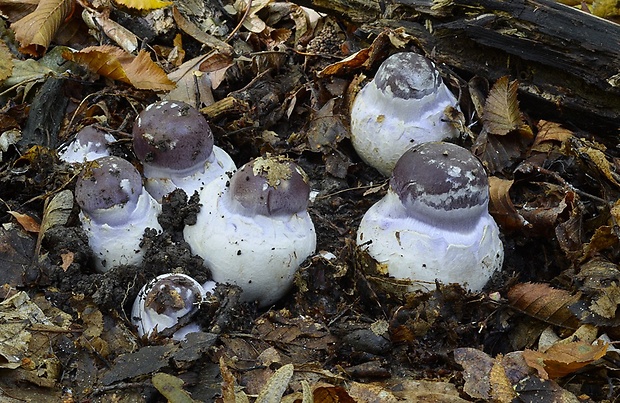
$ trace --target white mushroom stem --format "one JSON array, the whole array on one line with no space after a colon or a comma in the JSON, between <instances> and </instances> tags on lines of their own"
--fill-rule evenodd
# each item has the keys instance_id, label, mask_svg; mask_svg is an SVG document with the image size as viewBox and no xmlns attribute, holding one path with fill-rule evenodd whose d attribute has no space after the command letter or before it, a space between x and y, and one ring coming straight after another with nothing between
<instances>
[{"instance_id":1,"label":"white mushroom stem","mask_svg":"<svg viewBox=\"0 0 620 403\"><path fill-rule=\"evenodd\" d=\"M140 265L144 256L144 249L140 247L144 232L146 228L152 228L161 231L161 227L157 220L157 216L161 213L161 205L154 200L148 193L144 192L138 198L137 204L133 206L117 205L107 209L100 209L87 214L82 211L79 216L80 220L89 240L89 244L95 256L96 269L100 272L104 272L117 265Z\"/></svg>"},{"instance_id":2,"label":"white mushroom stem","mask_svg":"<svg viewBox=\"0 0 620 403\"><path fill-rule=\"evenodd\" d=\"M480 291L499 267L503 259L503 248L499 238L498 226L490 215L484 215L469 227L458 230L454 228L441 228L407 216L398 196L390 190L386 197L370 208L364 216L358 231L357 243L363 247L383 268L385 274L401 279L406 278L413 281L412 289L434 289L436 279L443 283L459 283L473 291Z\"/></svg>"},{"instance_id":3,"label":"white mushroom stem","mask_svg":"<svg viewBox=\"0 0 620 403\"><path fill-rule=\"evenodd\" d=\"M201 193L202 206L197 225L186 227L184 231L185 239L190 245L193 252L205 259L205 263L210 269L214 280L218 283L229 283L238 285L243 289L242 300L249 302L259 301L259 306L268 306L280 299L290 288L295 273L303 261L316 250L316 236L313 223L306 211L289 215L266 216L262 215L247 216L238 212L238 206L234 205L228 196L226 187L227 177L222 177L208 185Z\"/></svg>"},{"instance_id":4,"label":"white mushroom stem","mask_svg":"<svg viewBox=\"0 0 620 403\"><path fill-rule=\"evenodd\" d=\"M237 169L230 156L224 150L214 145L212 152L205 162L200 162L193 166L185 169L178 170L147 163L143 163L145 182L145 188L156 200L161 201L163 197L178 188L184 190L188 197L191 197L195 191L200 191L204 186L227 172L233 172Z\"/></svg>"}]
</instances>

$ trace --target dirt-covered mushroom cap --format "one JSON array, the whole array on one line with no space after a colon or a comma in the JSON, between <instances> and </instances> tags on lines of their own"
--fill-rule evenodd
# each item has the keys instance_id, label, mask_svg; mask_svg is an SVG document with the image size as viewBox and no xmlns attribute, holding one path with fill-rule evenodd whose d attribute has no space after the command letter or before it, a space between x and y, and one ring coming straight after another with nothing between
<instances>
[{"instance_id":1,"label":"dirt-covered mushroom cap","mask_svg":"<svg viewBox=\"0 0 620 403\"><path fill-rule=\"evenodd\" d=\"M242 206L242 211L247 215L259 214L268 216L289 215L307 210L310 189L307 176L299 166L292 161L283 157L259 157L245 165L231 177L229 196L237 203Z\"/></svg>"},{"instance_id":2,"label":"dirt-covered mushroom cap","mask_svg":"<svg viewBox=\"0 0 620 403\"><path fill-rule=\"evenodd\" d=\"M189 319L197 312L207 293L205 289L194 279L188 275L177 273L167 273L159 276L144 286L140 291L132 307L132 322L137 328L139 337L145 336L149 337L155 333L165 335L169 332L175 340L183 339L186 334L192 331L199 331L200 327Z\"/></svg>"},{"instance_id":3,"label":"dirt-covered mushroom cap","mask_svg":"<svg viewBox=\"0 0 620 403\"><path fill-rule=\"evenodd\" d=\"M135 167L127 161L119 157L111 156L99 158L88 164L77 179L75 193L77 201L83 211L90 213L98 210L107 209L117 205L135 204L142 191L142 179Z\"/></svg>"},{"instance_id":4,"label":"dirt-covered mushroom cap","mask_svg":"<svg viewBox=\"0 0 620 403\"><path fill-rule=\"evenodd\" d=\"M406 151L395 166L390 182L390 186L400 199L409 215L420 220L432 223L440 223L460 225L469 223L474 224L481 215L487 211L489 196L487 175L481 163L470 151L457 145L444 142L431 142L421 144Z\"/></svg>"},{"instance_id":5,"label":"dirt-covered mushroom cap","mask_svg":"<svg viewBox=\"0 0 620 403\"><path fill-rule=\"evenodd\" d=\"M83 128L76 134L72 142L68 145L64 151L60 152L59 157L64 161L71 163L82 163L94 160L98 158L110 155L109 148L109 144L115 140L112 135L102 130L91 125Z\"/></svg>"},{"instance_id":6,"label":"dirt-covered mushroom cap","mask_svg":"<svg viewBox=\"0 0 620 403\"><path fill-rule=\"evenodd\" d=\"M180 170L189 168L207 160L213 149L213 134L206 120L197 109L185 103L178 101L160 101L146 107L139 115L134 123L133 132L133 145L135 154L142 162L171 169Z\"/></svg>"},{"instance_id":7,"label":"dirt-covered mushroom cap","mask_svg":"<svg viewBox=\"0 0 620 403\"><path fill-rule=\"evenodd\" d=\"M405 150L422 142L438 141L458 136L458 132L447 120L444 113L447 107L457 107L456 99L443 82L439 73L433 62L421 55L411 52L405 52L392 55L382 63L375 76L359 93L356 97L351 110L351 140L356 151L363 160L388 177L396 163Z\"/></svg>"}]
</instances>

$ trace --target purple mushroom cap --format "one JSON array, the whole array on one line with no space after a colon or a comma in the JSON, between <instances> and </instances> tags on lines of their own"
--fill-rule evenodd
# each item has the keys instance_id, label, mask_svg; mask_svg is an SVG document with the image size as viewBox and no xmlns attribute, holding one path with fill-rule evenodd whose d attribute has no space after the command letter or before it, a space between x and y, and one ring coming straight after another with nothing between
<instances>
[{"instance_id":1,"label":"purple mushroom cap","mask_svg":"<svg viewBox=\"0 0 620 403\"><path fill-rule=\"evenodd\" d=\"M230 194L233 200L242 206L245 213L249 215L258 214L267 216L290 215L307 210L310 189L306 175L300 167L291 160L281 157L259 157L245 165L232 176L230 183Z\"/></svg>"},{"instance_id":2,"label":"purple mushroom cap","mask_svg":"<svg viewBox=\"0 0 620 403\"><path fill-rule=\"evenodd\" d=\"M98 129L93 126L86 126L77 133L75 137L76 141L83 145L91 144L91 152L104 152L107 150L109 142L109 135L105 131Z\"/></svg>"},{"instance_id":3,"label":"purple mushroom cap","mask_svg":"<svg viewBox=\"0 0 620 403\"><path fill-rule=\"evenodd\" d=\"M489 196L487 175L481 163L470 151L457 145L444 142L430 142L421 144L406 151L396 164L390 182L390 187L399 197L408 215L426 222L460 225L470 222L475 223L480 216L487 211Z\"/></svg>"},{"instance_id":4,"label":"purple mushroom cap","mask_svg":"<svg viewBox=\"0 0 620 403\"><path fill-rule=\"evenodd\" d=\"M142 180L140 174L132 164L119 157L110 156L100 158L88 164L78 178L75 191L76 200L84 212L89 213L97 210L110 208L116 205L135 204L142 191Z\"/></svg>"},{"instance_id":5,"label":"purple mushroom cap","mask_svg":"<svg viewBox=\"0 0 620 403\"><path fill-rule=\"evenodd\" d=\"M213 134L204 116L195 108L185 103L178 101L161 101L150 105L140 113L133 126L133 145L136 156L144 163L175 170L187 169L207 160L213 151Z\"/></svg>"},{"instance_id":6,"label":"purple mushroom cap","mask_svg":"<svg viewBox=\"0 0 620 403\"><path fill-rule=\"evenodd\" d=\"M377 88L384 92L390 91L395 97L403 99L420 99L437 91L442 84L442 80L437 69L432 61L421 55L413 52L403 52L392 55L382 63L374 78Z\"/></svg>"}]
</instances>

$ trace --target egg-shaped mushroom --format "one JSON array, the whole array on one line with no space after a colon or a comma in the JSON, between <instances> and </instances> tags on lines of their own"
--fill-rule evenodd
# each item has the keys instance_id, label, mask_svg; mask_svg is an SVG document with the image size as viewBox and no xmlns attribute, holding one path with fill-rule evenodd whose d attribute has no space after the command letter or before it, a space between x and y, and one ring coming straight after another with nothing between
<instances>
[{"instance_id":1,"label":"egg-shaped mushroom","mask_svg":"<svg viewBox=\"0 0 620 403\"><path fill-rule=\"evenodd\" d=\"M193 252L203 258L210 269L214 280L219 283L233 283L243 288L242 300L249 302L258 301L259 306L268 306L280 299L291 287L294 275L302 262L316 251L316 235L313 223L307 211L309 188L307 176L297 164L284 157L259 157L245 165L230 178L224 176L205 187L199 195L202 206L195 225L185 226L184 235Z\"/></svg>"},{"instance_id":2,"label":"egg-shaped mushroom","mask_svg":"<svg viewBox=\"0 0 620 403\"><path fill-rule=\"evenodd\" d=\"M457 108L457 100L444 83L434 63L422 55L412 52L403 52L392 55L381 64L374 78L356 95L351 112L351 141L361 159L384 175L389 176L396 163L405 150L423 142L437 141L457 137L459 133L447 120L444 111L449 106Z\"/></svg>"},{"instance_id":3,"label":"egg-shaped mushroom","mask_svg":"<svg viewBox=\"0 0 620 403\"><path fill-rule=\"evenodd\" d=\"M110 155L109 148L109 144L115 140L114 136L100 129L93 126L86 126L77 133L72 141L68 144L66 148L59 153L59 158L64 161L70 163L83 163Z\"/></svg>"},{"instance_id":4,"label":"egg-shaped mushroom","mask_svg":"<svg viewBox=\"0 0 620 403\"><path fill-rule=\"evenodd\" d=\"M75 197L81 209L79 216L95 258L95 266L98 271L104 272L115 266L126 264L140 264L145 253L140 244L146 227L162 231L157 219L162 207L143 189L141 176L132 164L119 157L110 156L96 159L86 165L76 182Z\"/></svg>"},{"instance_id":5,"label":"egg-shaped mushroom","mask_svg":"<svg viewBox=\"0 0 620 403\"><path fill-rule=\"evenodd\" d=\"M190 196L213 180L226 172L232 172L237 168L230 156L222 149L214 145L213 134L204 116L194 107L179 101L159 101L148 106L138 115L133 127L133 145L135 154L142 163L145 179L145 188L159 202L165 195L180 187Z\"/></svg>"},{"instance_id":6,"label":"egg-shaped mushroom","mask_svg":"<svg viewBox=\"0 0 620 403\"><path fill-rule=\"evenodd\" d=\"M357 234L357 244L368 252L386 273L396 278L413 280L413 289L433 288L435 280L445 283L459 283L473 291L480 291L496 271L502 267L504 253L498 227L488 210L489 195L487 175L482 165L467 149L445 142L422 143L406 151L394 168L387 195L368 210L361 221Z\"/></svg>"},{"instance_id":7,"label":"egg-shaped mushroom","mask_svg":"<svg viewBox=\"0 0 620 403\"><path fill-rule=\"evenodd\" d=\"M145 285L139 292L132 307L131 321L136 326L138 335L147 338L157 335L171 336L175 340L183 340L188 333L200 331L200 326L192 320L192 316L196 313L209 293L213 292L215 283L211 282L202 285L190 276L179 273L167 273L157 277Z\"/></svg>"}]
</instances>

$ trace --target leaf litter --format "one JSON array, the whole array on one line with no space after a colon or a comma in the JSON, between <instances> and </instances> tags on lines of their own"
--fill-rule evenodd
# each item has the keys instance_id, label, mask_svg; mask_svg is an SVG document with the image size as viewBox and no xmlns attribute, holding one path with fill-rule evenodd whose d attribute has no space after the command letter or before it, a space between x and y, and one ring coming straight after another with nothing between
<instances>
[{"instance_id":1,"label":"leaf litter","mask_svg":"<svg viewBox=\"0 0 620 403\"><path fill-rule=\"evenodd\" d=\"M24 12L6 11L16 37L3 36L0 59L2 137L14 139L2 146L0 256L4 275L0 306L1 397L9 399L48 399L70 401L259 401L446 401L493 400L600 401L619 394L614 382L619 364L613 346L618 337L620 293L618 230L620 189L620 158L611 136L538 114L528 100L519 98L519 81L505 76L490 83L481 77L442 69L444 79L464 89L460 103L473 109L471 118L455 109L448 114L465 135L461 142L479 157L490 174L491 212L502 228L506 254L505 266L481 294L472 294L455 285L438 285L429 293L408 293L407 284L381 276L381 267L354 247L355 229L363 213L386 192L385 179L358 160L348 140L348 113L353 97L390 53L415 48L416 40L402 28L387 28L366 39L354 35L357 25L292 3L273 1L237 1L212 10L190 4L176 7L161 1L76 2L64 0L46 0ZM309 207L319 235L318 254L309 259L297 275L293 292L266 312L239 302L239 289L222 284L197 317L204 330L177 344L163 337L149 342L137 338L128 318L131 304L141 286L160 273L179 270L204 282L208 277L203 265L181 240L180 229L195 216L196 201L177 193L164 203L163 234L146 233L144 242L148 250L143 267L121 267L105 274L93 273L90 254L70 194L80 168L59 162L55 149L86 125L96 124L115 137L112 153L133 160L129 131L138 112L161 95L195 104L210 120L218 144L240 164L266 152L293 156L309 175L316 195ZM31 117L57 108L61 118L45 132L26 127ZM38 101L43 87L64 95L65 105ZM52 69L44 62L57 49L73 65ZM24 384L38 388L36 392L18 386Z\"/></svg>"}]
</instances>

